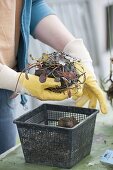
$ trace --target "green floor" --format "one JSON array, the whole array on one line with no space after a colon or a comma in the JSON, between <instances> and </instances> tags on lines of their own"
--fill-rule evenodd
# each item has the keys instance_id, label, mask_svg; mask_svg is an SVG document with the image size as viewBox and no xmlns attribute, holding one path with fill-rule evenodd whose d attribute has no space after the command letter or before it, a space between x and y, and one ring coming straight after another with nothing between
<instances>
[{"instance_id":1,"label":"green floor","mask_svg":"<svg viewBox=\"0 0 113 170\"><path fill-rule=\"evenodd\" d=\"M108 148L113 149L113 110L112 110L113 108L109 107L109 114L108 114L104 116L102 114L98 114L96 124L94 135L93 143L92 147L91 154L81 161L70 170L113 170L113 167L107 167L101 164L100 161L100 157ZM0 160L0 170L61 170L61 169L56 167L42 166L31 164L29 164L25 163L21 147L18 147L18 148L11 152L6 156Z\"/></svg>"}]
</instances>

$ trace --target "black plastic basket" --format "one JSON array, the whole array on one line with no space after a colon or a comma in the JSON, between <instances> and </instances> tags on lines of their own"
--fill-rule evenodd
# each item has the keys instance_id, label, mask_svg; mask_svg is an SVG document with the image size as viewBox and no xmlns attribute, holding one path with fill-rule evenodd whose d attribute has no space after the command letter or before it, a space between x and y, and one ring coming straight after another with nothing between
<instances>
[{"instance_id":1,"label":"black plastic basket","mask_svg":"<svg viewBox=\"0 0 113 170\"><path fill-rule=\"evenodd\" d=\"M36 163L44 165L54 166L64 168L70 168L85 157L86 156L90 154L93 137L96 117L98 110L94 109L80 108L72 106L67 106L48 104L42 104L42 105L35 109L27 113L15 120L14 119L14 123L16 123L18 130L22 147L26 163ZM63 117L72 117L70 116L74 116L79 123L72 128L59 127L58 124L59 119Z\"/></svg>"}]
</instances>

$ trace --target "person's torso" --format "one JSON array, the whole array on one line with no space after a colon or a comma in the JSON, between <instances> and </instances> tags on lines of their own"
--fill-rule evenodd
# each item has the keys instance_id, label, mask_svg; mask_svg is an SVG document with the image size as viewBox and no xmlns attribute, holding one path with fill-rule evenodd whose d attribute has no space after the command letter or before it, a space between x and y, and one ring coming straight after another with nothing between
<instances>
[{"instance_id":1,"label":"person's torso","mask_svg":"<svg viewBox=\"0 0 113 170\"><path fill-rule=\"evenodd\" d=\"M23 0L0 0L0 63L5 64L12 68L16 66L16 57L18 46L20 31L20 17L22 8L22 4Z\"/></svg>"}]
</instances>

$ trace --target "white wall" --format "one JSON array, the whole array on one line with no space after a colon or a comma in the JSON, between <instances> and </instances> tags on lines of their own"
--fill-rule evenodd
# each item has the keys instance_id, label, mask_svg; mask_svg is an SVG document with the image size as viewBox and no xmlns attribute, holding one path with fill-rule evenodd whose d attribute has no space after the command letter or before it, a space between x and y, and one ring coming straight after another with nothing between
<instances>
[{"instance_id":1,"label":"white wall","mask_svg":"<svg viewBox=\"0 0 113 170\"><path fill-rule=\"evenodd\" d=\"M91 7L92 9L94 22L96 26L97 40L99 48L99 58L100 66L100 70L102 78L105 78L108 74L109 76L110 64L110 52L108 51L106 51L106 14L105 7L109 5L109 4L113 4L113 0L93 0L91 4Z\"/></svg>"}]
</instances>

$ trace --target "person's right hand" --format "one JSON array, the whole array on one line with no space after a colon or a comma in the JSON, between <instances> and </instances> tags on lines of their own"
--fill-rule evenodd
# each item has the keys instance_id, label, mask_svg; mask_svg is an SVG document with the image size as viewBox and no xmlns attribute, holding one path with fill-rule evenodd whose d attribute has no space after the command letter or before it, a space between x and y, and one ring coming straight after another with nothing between
<instances>
[{"instance_id":1,"label":"person's right hand","mask_svg":"<svg viewBox=\"0 0 113 170\"><path fill-rule=\"evenodd\" d=\"M22 89L21 90L25 93L39 99L43 101L48 100L54 100L58 101L63 100L68 98L68 95L67 91L59 93L51 92L53 91L48 90L48 88L54 88L62 85L61 84L60 82L56 82L55 83L54 78L48 78L47 77L46 82L42 83L39 81L39 77L34 75L28 74L28 79L25 78L25 74L23 73L22 73L19 80L19 87L20 85Z\"/></svg>"},{"instance_id":2,"label":"person's right hand","mask_svg":"<svg viewBox=\"0 0 113 170\"><path fill-rule=\"evenodd\" d=\"M61 86L61 84L60 82L56 82L55 83L54 78L47 78L46 82L42 83L39 81L39 77L34 75L28 74L28 79L26 78L25 73L18 73L5 65L1 65L0 63L1 68L0 75L0 88L3 89L7 89L13 91L16 89L16 92L21 94L24 93L34 97L41 100L57 100L55 101L63 100L68 98L68 94L67 91L60 93L56 93L46 89L49 87L56 87Z\"/></svg>"}]
</instances>

